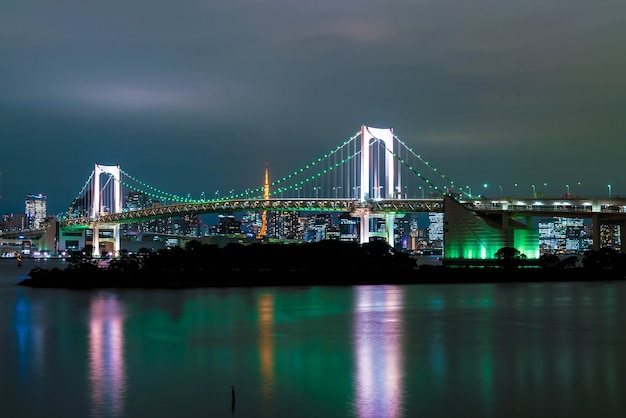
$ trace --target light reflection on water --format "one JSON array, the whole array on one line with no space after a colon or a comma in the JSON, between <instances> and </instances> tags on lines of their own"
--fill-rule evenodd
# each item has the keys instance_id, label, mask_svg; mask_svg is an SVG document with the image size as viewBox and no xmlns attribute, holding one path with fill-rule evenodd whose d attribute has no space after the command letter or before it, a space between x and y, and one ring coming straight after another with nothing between
<instances>
[{"instance_id":1,"label":"light reflection on water","mask_svg":"<svg viewBox=\"0 0 626 418\"><path fill-rule=\"evenodd\" d=\"M259 330L259 350L261 366L262 384L261 389L263 397L263 410L268 412L275 411L275 363L274 359L276 355L274 348L274 295L270 292L264 292L259 295L258 306Z\"/></svg>"},{"instance_id":2,"label":"light reflection on water","mask_svg":"<svg viewBox=\"0 0 626 418\"><path fill-rule=\"evenodd\" d=\"M0 265L0 357L3 363L0 385L3 415L31 417L155 417L315 417L396 418L420 416L507 417L551 417L626 416L626 333L626 282L326 287L294 288L75 291L60 289L33 289L15 286L15 266ZM231 384L236 387L237 405L231 409Z\"/></svg>"},{"instance_id":3,"label":"light reflection on water","mask_svg":"<svg viewBox=\"0 0 626 418\"><path fill-rule=\"evenodd\" d=\"M124 352L124 314L122 305L114 293L98 292L90 299L89 336L89 369L88 378L91 389L91 411L93 416L123 416L124 408L124 398L126 394L126 378Z\"/></svg>"},{"instance_id":4,"label":"light reflection on water","mask_svg":"<svg viewBox=\"0 0 626 418\"><path fill-rule=\"evenodd\" d=\"M402 416L402 402L403 372L402 367L403 323L402 316L403 288L398 286L379 286L375 287L355 287L354 322L355 371L354 382L354 401L355 415L360 418L372 418L385 417L394 418Z\"/></svg>"}]
</instances>

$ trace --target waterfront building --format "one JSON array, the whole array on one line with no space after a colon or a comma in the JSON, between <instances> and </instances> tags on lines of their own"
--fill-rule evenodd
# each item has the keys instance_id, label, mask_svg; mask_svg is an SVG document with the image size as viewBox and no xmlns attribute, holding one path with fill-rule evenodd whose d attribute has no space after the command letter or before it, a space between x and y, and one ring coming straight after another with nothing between
<instances>
[{"instance_id":1,"label":"waterfront building","mask_svg":"<svg viewBox=\"0 0 626 418\"><path fill-rule=\"evenodd\" d=\"M606 247L616 249L621 249L620 226L616 224L601 224L600 227L600 247Z\"/></svg>"},{"instance_id":2,"label":"waterfront building","mask_svg":"<svg viewBox=\"0 0 626 418\"><path fill-rule=\"evenodd\" d=\"M581 218L567 218L556 217L552 218L541 218L537 224L540 249L541 253L552 253L559 254L576 253L590 249L592 244L589 229Z\"/></svg>"},{"instance_id":3,"label":"waterfront building","mask_svg":"<svg viewBox=\"0 0 626 418\"><path fill-rule=\"evenodd\" d=\"M444 197L444 207L445 221L443 229L445 244L444 264L455 265L468 265L486 260L495 260L495 255L499 249L506 247L515 248L528 259L538 259L540 255L538 231L529 223L525 223L500 215L493 217L480 215L451 198Z\"/></svg>"}]
</instances>

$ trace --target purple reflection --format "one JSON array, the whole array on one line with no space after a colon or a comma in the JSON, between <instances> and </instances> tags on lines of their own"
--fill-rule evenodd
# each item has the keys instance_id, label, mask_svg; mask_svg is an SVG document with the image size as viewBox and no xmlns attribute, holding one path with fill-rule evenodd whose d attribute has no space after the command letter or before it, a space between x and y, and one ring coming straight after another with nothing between
<instances>
[{"instance_id":1,"label":"purple reflection","mask_svg":"<svg viewBox=\"0 0 626 418\"><path fill-rule=\"evenodd\" d=\"M354 407L356 416L364 418L389 418L401 416L403 399L402 388L403 373L402 366L402 326L403 288L395 286L360 286L355 289L356 300L354 318L355 363L356 362L354 381L355 389Z\"/></svg>"},{"instance_id":2,"label":"purple reflection","mask_svg":"<svg viewBox=\"0 0 626 418\"><path fill-rule=\"evenodd\" d=\"M121 303L117 300L115 295L105 294L98 294L90 301L89 340L89 352L90 356L89 369L89 379L91 387L91 405L94 416L122 416L126 384L123 350L124 344L123 323L124 317Z\"/></svg>"}]
</instances>

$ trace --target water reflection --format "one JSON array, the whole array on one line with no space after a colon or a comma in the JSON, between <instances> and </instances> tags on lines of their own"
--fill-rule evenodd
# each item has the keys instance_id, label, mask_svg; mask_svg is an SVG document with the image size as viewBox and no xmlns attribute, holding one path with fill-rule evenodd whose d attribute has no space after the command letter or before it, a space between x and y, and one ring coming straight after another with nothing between
<instances>
[{"instance_id":1,"label":"water reflection","mask_svg":"<svg viewBox=\"0 0 626 418\"><path fill-rule=\"evenodd\" d=\"M402 310L404 288L396 286L369 286L355 288L354 321L354 357L355 361L354 394L355 415L362 418L402 417L403 392L403 360L402 356L403 328Z\"/></svg>"},{"instance_id":2,"label":"water reflection","mask_svg":"<svg viewBox=\"0 0 626 418\"><path fill-rule=\"evenodd\" d=\"M44 344L42 319L41 315L42 311L42 306L35 306L26 298L22 296L16 300L14 311L14 328L16 336L19 370L21 378L26 382L30 378L40 378L44 376L44 361L43 354L45 350ZM29 376L28 372L35 373L35 376Z\"/></svg>"},{"instance_id":3,"label":"water reflection","mask_svg":"<svg viewBox=\"0 0 626 418\"><path fill-rule=\"evenodd\" d=\"M91 298L89 310L89 372L88 379L90 383L90 392L92 412L93 416L123 416L126 381L124 358L124 312L122 303L118 300L116 295L102 292L97 294Z\"/></svg>"},{"instance_id":4,"label":"water reflection","mask_svg":"<svg viewBox=\"0 0 626 418\"><path fill-rule=\"evenodd\" d=\"M0 376L1 416L61 418L72 417L225 417L290 418L294 416L370 418L447 417L479 418L558 417L626 417L626 303L626 283L566 283L326 287L303 289L200 289L156 291L72 291L15 287L12 282L0 291L0 349L3 370ZM237 391L237 409L231 412L231 384Z\"/></svg>"},{"instance_id":5,"label":"water reflection","mask_svg":"<svg viewBox=\"0 0 626 418\"><path fill-rule=\"evenodd\" d=\"M274 330L274 296L270 293L264 293L260 295L258 305L259 331L259 349L261 365L262 383L261 387L263 400L267 405L265 406L271 409L275 396L274 392L275 388L275 371Z\"/></svg>"}]
</instances>

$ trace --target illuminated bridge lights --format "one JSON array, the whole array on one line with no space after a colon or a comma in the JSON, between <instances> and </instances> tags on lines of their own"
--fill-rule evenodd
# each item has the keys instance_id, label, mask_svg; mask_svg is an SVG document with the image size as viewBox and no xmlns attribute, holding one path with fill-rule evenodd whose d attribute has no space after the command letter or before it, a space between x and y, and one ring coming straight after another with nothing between
<instances>
[{"instance_id":1,"label":"illuminated bridge lights","mask_svg":"<svg viewBox=\"0 0 626 418\"><path fill-rule=\"evenodd\" d=\"M268 199L256 198L254 199L225 199L203 202L186 203L161 206L102 215L96 219L86 218L72 218L59 221L62 226L72 226L87 225L91 223L120 223L137 222L141 220L185 215L190 213L201 214L229 211L260 211L264 210L352 212L357 209L383 213L388 212L404 213L415 212L444 212L443 199L380 199L362 202L357 199L341 198L274 198ZM480 212L504 212L530 215L550 212L555 215L569 213L584 216L591 216L593 205L588 201L577 202L573 201L516 201L512 202L472 199L471 201L459 201L468 208ZM597 204L600 213L608 213L626 216L626 200L620 205Z\"/></svg>"}]
</instances>

